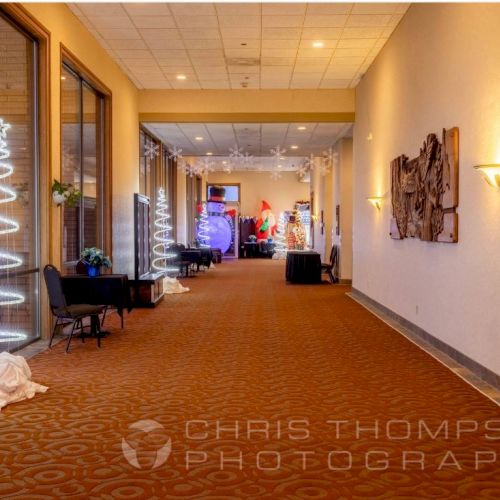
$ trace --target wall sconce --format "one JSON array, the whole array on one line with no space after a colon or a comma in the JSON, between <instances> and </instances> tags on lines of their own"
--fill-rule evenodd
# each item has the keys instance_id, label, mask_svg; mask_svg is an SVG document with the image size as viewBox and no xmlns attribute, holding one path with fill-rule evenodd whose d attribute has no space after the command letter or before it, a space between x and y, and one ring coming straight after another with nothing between
<instances>
[{"instance_id":1,"label":"wall sconce","mask_svg":"<svg viewBox=\"0 0 500 500\"><path fill-rule=\"evenodd\" d=\"M367 200L368 201L376 208L379 210L380 210L383 197L368 197Z\"/></svg>"},{"instance_id":2,"label":"wall sconce","mask_svg":"<svg viewBox=\"0 0 500 500\"><path fill-rule=\"evenodd\" d=\"M480 171L484 174L484 178L488 184L494 187L500 187L500 164L488 164L486 165L480 165L473 167L477 170Z\"/></svg>"}]
</instances>

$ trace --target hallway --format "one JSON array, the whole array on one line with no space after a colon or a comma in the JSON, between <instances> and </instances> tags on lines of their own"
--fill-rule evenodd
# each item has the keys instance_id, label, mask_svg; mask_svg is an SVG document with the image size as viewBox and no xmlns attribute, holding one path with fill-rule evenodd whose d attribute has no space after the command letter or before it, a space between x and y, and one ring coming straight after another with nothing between
<instances>
[{"instance_id":1,"label":"hallway","mask_svg":"<svg viewBox=\"0 0 500 500\"><path fill-rule=\"evenodd\" d=\"M156 310L133 310L121 331L115 314L108 320L111 334L98 352L94 342L73 342L71 354L65 356L63 342L30 360L34 380L51 388L46 394L6 408L0 415L0 497L50 495L62 498L292 498L498 498L500 494L498 463L475 463L492 459L488 451L500 452L498 423L486 423L500 416L497 406L346 295L349 287L286 285L283 261L247 260L225 263L186 282L192 293L168 297ZM163 441L142 438L128 426L141 420L152 420L165 427ZM138 445L138 468L134 468L122 454L122 438ZM169 436L173 449L165 464L152 469L157 449L164 445Z\"/></svg>"}]
</instances>

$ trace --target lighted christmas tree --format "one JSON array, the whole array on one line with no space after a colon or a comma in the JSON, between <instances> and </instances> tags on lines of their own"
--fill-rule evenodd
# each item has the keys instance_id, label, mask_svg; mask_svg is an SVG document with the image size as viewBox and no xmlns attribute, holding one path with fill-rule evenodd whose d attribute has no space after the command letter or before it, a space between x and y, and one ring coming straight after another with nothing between
<instances>
[{"instance_id":1,"label":"lighted christmas tree","mask_svg":"<svg viewBox=\"0 0 500 500\"><path fill-rule=\"evenodd\" d=\"M274 239L275 243L275 252L273 255L273 259L282 259L286 258L287 252L287 247L285 235L285 215L282 211L279 216L278 223L277 232Z\"/></svg>"},{"instance_id":2,"label":"lighted christmas tree","mask_svg":"<svg viewBox=\"0 0 500 500\"><path fill-rule=\"evenodd\" d=\"M208 215L207 210L206 203L203 203L203 209L200 215L200 218L198 223L197 238L200 243L200 246L205 247L210 247L210 241L209 230Z\"/></svg>"},{"instance_id":3,"label":"lighted christmas tree","mask_svg":"<svg viewBox=\"0 0 500 500\"><path fill-rule=\"evenodd\" d=\"M3 182L0 185L0 204L2 205L14 202L17 198L16 192L10 186L6 184L6 179L12 175L14 170L12 166L6 161L10 156L10 152L8 148L7 137L7 131L11 128L10 124L6 123L0 117L0 178ZM0 242L3 248L0 251L0 271L7 273L22 265L22 259L18 256L13 254L6 249L11 237L7 236L6 242L3 237ZM11 307L25 302L25 297L10 286L7 288L0 288L0 306L5 306L10 310L5 313L2 313L2 317L8 321ZM14 220L2 213L0 216L0 236L8 235L18 232L20 227L18 222ZM24 340L27 338L26 334L8 329L4 329L2 324L0 327L0 343L14 341Z\"/></svg>"},{"instance_id":4,"label":"lighted christmas tree","mask_svg":"<svg viewBox=\"0 0 500 500\"><path fill-rule=\"evenodd\" d=\"M176 254L168 250L174 241L170 236L172 227L169 223L170 216L165 194L164 189L160 187L158 194L155 211L155 218L154 227L155 225L153 252L153 257L152 266L155 270L165 272L166 274L178 272L178 268L168 264L176 255Z\"/></svg>"}]
</instances>

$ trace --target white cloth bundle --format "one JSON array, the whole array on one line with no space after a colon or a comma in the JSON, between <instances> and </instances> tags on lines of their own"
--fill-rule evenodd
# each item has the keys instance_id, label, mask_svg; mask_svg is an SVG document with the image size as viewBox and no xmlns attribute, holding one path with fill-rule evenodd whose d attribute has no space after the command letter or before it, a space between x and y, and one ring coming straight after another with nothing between
<instances>
[{"instance_id":1,"label":"white cloth bundle","mask_svg":"<svg viewBox=\"0 0 500 500\"><path fill-rule=\"evenodd\" d=\"M7 405L7 404L33 398L37 392L45 393L49 388L31 381L31 371L25 359L21 356L16 356L3 351L0 355L0 409Z\"/></svg>"},{"instance_id":2,"label":"white cloth bundle","mask_svg":"<svg viewBox=\"0 0 500 500\"><path fill-rule=\"evenodd\" d=\"M182 284L175 278L165 277L163 283L164 294L168 294L183 293L188 292L191 290L189 288L182 286Z\"/></svg>"}]
</instances>

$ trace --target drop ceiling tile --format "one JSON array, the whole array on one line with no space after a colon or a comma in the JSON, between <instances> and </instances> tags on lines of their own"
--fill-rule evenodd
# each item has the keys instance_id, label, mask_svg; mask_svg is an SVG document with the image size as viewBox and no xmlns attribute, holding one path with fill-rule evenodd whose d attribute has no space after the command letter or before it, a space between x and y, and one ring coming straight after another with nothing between
<instances>
[{"instance_id":1,"label":"drop ceiling tile","mask_svg":"<svg viewBox=\"0 0 500 500\"><path fill-rule=\"evenodd\" d=\"M261 43L261 39L254 39L232 38L225 38L223 41L224 49L260 49Z\"/></svg>"},{"instance_id":2,"label":"drop ceiling tile","mask_svg":"<svg viewBox=\"0 0 500 500\"><path fill-rule=\"evenodd\" d=\"M220 27L227 27L231 28L238 27L261 27L261 17L259 16L247 15L249 16L235 15L219 15L218 18Z\"/></svg>"},{"instance_id":3,"label":"drop ceiling tile","mask_svg":"<svg viewBox=\"0 0 500 500\"><path fill-rule=\"evenodd\" d=\"M293 66L264 66L261 70L261 77L283 77L290 76L293 71Z\"/></svg>"},{"instance_id":4,"label":"drop ceiling tile","mask_svg":"<svg viewBox=\"0 0 500 500\"><path fill-rule=\"evenodd\" d=\"M394 31L395 27L394 26L392 27L388 27L383 29L380 36L384 38L389 38L393 31Z\"/></svg>"},{"instance_id":5,"label":"drop ceiling tile","mask_svg":"<svg viewBox=\"0 0 500 500\"><path fill-rule=\"evenodd\" d=\"M215 4L218 15L254 15L259 16L261 13L261 8L260 3L218 3Z\"/></svg>"},{"instance_id":6,"label":"drop ceiling tile","mask_svg":"<svg viewBox=\"0 0 500 500\"><path fill-rule=\"evenodd\" d=\"M405 13L408 9L410 5L410 3L398 3L396 9L395 13Z\"/></svg>"},{"instance_id":7,"label":"drop ceiling tile","mask_svg":"<svg viewBox=\"0 0 500 500\"><path fill-rule=\"evenodd\" d=\"M271 16L262 16L262 27L273 28L302 27L303 23L303 16L275 15Z\"/></svg>"},{"instance_id":8,"label":"drop ceiling tile","mask_svg":"<svg viewBox=\"0 0 500 500\"><path fill-rule=\"evenodd\" d=\"M262 56L261 61L262 66L288 66L293 65L295 61L295 57L289 58L291 57L263 57Z\"/></svg>"},{"instance_id":9,"label":"drop ceiling tile","mask_svg":"<svg viewBox=\"0 0 500 500\"><path fill-rule=\"evenodd\" d=\"M167 50L163 50L157 49L153 51L152 52L154 57L158 58L159 59L186 59L187 61L188 56L187 51L182 49Z\"/></svg>"},{"instance_id":10,"label":"drop ceiling tile","mask_svg":"<svg viewBox=\"0 0 500 500\"><path fill-rule=\"evenodd\" d=\"M162 69L164 76L170 80L176 80L177 75L182 74L186 76L187 78L188 79L184 81L191 80L196 80L197 76L193 68L189 67L182 70L183 71L178 71L164 70L160 64L160 68Z\"/></svg>"},{"instance_id":11,"label":"drop ceiling tile","mask_svg":"<svg viewBox=\"0 0 500 500\"><path fill-rule=\"evenodd\" d=\"M171 11L175 16L180 15L191 15L195 12L197 16L214 16L216 13L213 3L169 3L168 5Z\"/></svg>"},{"instance_id":12,"label":"drop ceiling tile","mask_svg":"<svg viewBox=\"0 0 500 500\"><path fill-rule=\"evenodd\" d=\"M346 23L348 16L344 15L306 15L304 22L304 27L343 27Z\"/></svg>"},{"instance_id":13,"label":"drop ceiling tile","mask_svg":"<svg viewBox=\"0 0 500 500\"><path fill-rule=\"evenodd\" d=\"M370 49L368 48L360 48L352 49L354 48L347 49L337 48L334 56L335 58L340 57L358 57L365 56L369 53Z\"/></svg>"},{"instance_id":14,"label":"drop ceiling tile","mask_svg":"<svg viewBox=\"0 0 500 500\"><path fill-rule=\"evenodd\" d=\"M152 59L151 51L147 50L128 50L120 49L114 51L121 59L125 60L129 59L138 60L145 60Z\"/></svg>"},{"instance_id":15,"label":"drop ceiling tile","mask_svg":"<svg viewBox=\"0 0 500 500\"><path fill-rule=\"evenodd\" d=\"M328 49L334 49L336 48L338 44L338 40L322 40L324 47L322 48L315 48L314 49L313 44L315 40L301 40L300 43L299 48L302 49L313 49L315 50L317 54L322 54L320 53L324 50L328 51Z\"/></svg>"},{"instance_id":16,"label":"drop ceiling tile","mask_svg":"<svg viewBox=\"0 0 500 500\"><path fill-rule=\"evenodd\" d=\"M263 48L261 52L262 57L269 58L292 58L296 56L297 51L293 49L267 49Z\"/></svg>"},{"instance_id":17,"label":"drop ceiling tile","mask_svg":"<svg viewBox=\"0 0 500 500\"><path fill-rule=\"evenodd\" d=\"M354 67L344 66L340 66L334 68L328 69L325 74L325 79L346 79L351 78L355 76L357 72L358 66Z\"/></svg>"},{"instance_id":18,"label":"drop ceiling tile","mask_svg":"<svg viewBox=\"0 0 500 500\"><path fill-rule=\"evenodd\" d=\"M120 39L116 40L112 39L106 43L113 49L135 50L144 49L148 49L144 41L139 39Z\"/></svg>"},{"instance_id":19,"label":"drop ceiling tile","mask_svg":"<svg viewBox=\"0 0 500 500\"><path fill-rule=\"evenodd\" d=\"M379 38L375 43L373 47L373 49L380 49L384 46L388 39L389 38Z\"/></svg>"},{"instance_id":20,"label":"drop ceiling tile","mask_svg":"<svg viewBox=\"0 0 500 500\"><path fill-rule=\"evenodd\" d=\"M398 4L394 3L370 3L355 3L352 10L352 14L391 14L395 12L397 8Z\"/></svg>"},{"instance_id":21,"label":"drop ceiling tile","mask_svg":"<svg viewBox=\"0 0 500 500\"><path fill-rule=\"evenodd\" d=\"M186 43L179 39L173 39L165 40L160 38L158 39L146 39L146 43L148 47L154 51L155 49L162 50L182 50L186 47Z\"/></svg>"},{"instance_id":22,"label":"drop ceiling tile","mask_svg":"<svg viewBox=\"0 0 500 500\"><path fill-rule=\"evenodd\" d=\"M89 17L110 17L118 15L122 15L126 14L123 9L122 4L116 3L78 3L77 6L81 12L85 15Z\"/></svg>"},{"instance_id":23,"label":"drop ceiling tile","mask_svg":"<svg viewBox=\"0 0 500 500\"><path fill-rule=\"evenodd\" d=\"M244 48L246 49L225 49L225 54L227 58L251 58L258 59L260 56L260 49L248 49Z\"/></svg>"},{"instance_id":24,"label":"drop ceiling tile","mask_svg":"<svg viewBox=\"0 0 500 500\"><path fill-rule=\"evenodd\" d=\"M188 52L190 57L195 59L200 58L224 58L224 51L221 49L190 49Z\"/></svg>"},{"instance_id":25,"label":"drop ceiling tile","mask_svg":"<svg viewBox=\"0 0 500 500\"><path fill-rule=\"evenodd\" d=\"M374 46L377 41L377 38L357 39L349 39L343 38L338 41L337 49L360 49L365 48L370 49Z\"/></svg>"},{"instance_id":26,"label":"drop ceiling tile","mask_svg":"<svg viewBox=\"0 0 500 500\"><path fill-rule=\"evenodd\" d=\"M172 88L177 90L188 89L201 89L200 85L197 81L191 80L180 81L178 80L172 80L170 84Z\"/></svg>"},{"instance_id":27,"label":"drop ceiling tile","mask_svg":"<svg viewBox=\"0 0 500 500\"><path fill-rule=\"evenodd\" d=\"M392 15L388 24L390 25L388 26L397 26L403 17L404 17L405 13L398 13Z\"/></svg>"},{"instance_id":28,"label":"drop ceiling tile","mask_svg":"<svg viewBox=\"0 0 500 500\"><path fill-rule=\"evenodd\" d=\"M262 3L262 15L304 15L306 11L307 3L266 3Z\"/></svg>"},{"instance_id":29,"label":"drop ceiling tile","mask_svg":"<svg viewBox=\"0 0 500 500\"><path fill-rule=\"evenodd\" d=\"M290 40L262 40L262 48L271 49L292 49L296 50L299 46L299 39L294 39Z\"/></svg>"},{"instance_id":30,"label":"drop ceiling tile","mask_svg":"<svg viewBox=\"0 0 500 500\"><path fill-rule=\"evenodd\" d=\"M366 57L367 56L360 56L342 57L338 56L337 58L336 54L332 59L330 65L330 67L344 66L351 66L360 65L365 61Z\"/></svg>"},{"instance_id":31,"label":"drop ceiling tile","mask_svg":"<svg viewBox=\"0 0 500 500\"><path fill-rule=\"evenodd\" d=\"M203 40L194 40L188 39L190 40L184 40L183 45L188 49L219 49L223 47L221 39Z\"/></svg>"},{"instance_id":32,"label":"drop ceiling tile","mask_svg":"<svg viewBox=\"0 0 500 500\"><path fill-rule=\"evenodd\" d=\"M164 40L179 39L180 35L179 30L175 29L160 29L140 28L139 32L143 39L147 41L150 40L156 41L159 40Z\"/></svg>"},{"instance_id":33,"label":"drop ceiling tile","mask_svg":"<svg viewBox=\"0 0 500 500\"><path fill-rule=\"evenodd\" d=\"M164 58L166 59L162 59L158 60L158 63L163 69L172 68L188 67L188 68L192 67L189 60L182 58L174 59L176 58Z\"/></svg>"},{"instance_id":34,"label":"drop ceiling tile","mask_svg":"<svg viewBox=\"0 0 500 500\"><path fill-rule=\"evenodd\" d=\"M326 49L304 48L300 48L297 53L297 57L304 58L329 58L334 54L334 49Z\"/></svg>"},{"instance_id":35,"label":"drop ceiling tile","mask_svg":"<svg viewBox=\"0 0 500 500\"><path fill-rule=\"evenodd\" d=\"M230 85L228 81L221 82L223 81L214 80L216 81L201 81L199 86L203 89L230 89Z\"/></svg>"},{"instance_id":36,"label":"drop ceiling tile","mask_svg":"<svg viewBox=\"0 0 500 500\"><path fill-rule=\"evenodd\" d=\"M301 28L262 28L262 39L266 39L270 40L275 39L283 39L287 40L300 38L301 34Z\"/></svg>"},{"instance_id":37,"label":"drop ceiling tile","mask_svg":"<svg viewBox=\"0 0 500 500\"><path fill-rule=\"evenodd\" d=\"M253 66L231 65L227 65L227 70L229 74L246 74L250 75L259 74L260 70L260 66Z\"/></svg>"},{"instance_id":38,"label":"drop ceiling tile","mask_svg":"<svg viewBox=\"0 0 500 500\"><path fill-rule=\"evenodd\" d=\"M378 27L366 28L347 28L347 26L344 30L343 35L344 38L377 38L382 35L383 28Z\"/></svg>"},{"instance_id":39,"label":"drop ceiling tile","mask_svg":"<svg viewBox=\"0 0 500 500\"><path fill-rule=\"evenodd\" d=\"M142 84L143 88L154 89L170 89L172 88L168 81L164 80L157 80L143 79L145 80L140 80L141 84Z\"/></svg>"},{"instance_id":40,"label":"drop ceiling tile","mask_svg":"<svg viewBox=\"0 0 500 500\"><path fill-rule=\"evenodd\" d=\"M364 27L381 26L385 26L389 23L391 19L391 15L351 15L348 20L346 26L351 27Z\"/></svg>"},{"instance_id":41,"label":"drop ceiling tile","mask_svg":"<svg viewBox=\"0 0 500 500\"><path fill-rule=\"evenodd\" d=\"M204 39L220 39L219 29L194 29L184 28L179 30L181 35L183 39L193 39L197 40Z\"/></svg>"},{"instance_id":42,"label":"drop ceiling tile","mask_svg":"<svg viewBox=\"0 0 500 500\"><path fill-rule=\"evenodd\" d=\"M217 17L215 16L180 15L176 15L175 17L177 24L179 28L188 28L192 29L197 28L210 29L218 27Z\"/></svg>"},{"instance_id":43,"label":"drop ceiling tile","mask_svg":"<svg viewBox=\"0 0 500 500\"><path fill-rule=\"evenodd\" d=\"M224 39L236 38L241 39L241 38L246 39L261 39L261 31L260 27L248 28L242 27L221 27L220 30L221 34Z\"/></svg>"},{"instance_id":44,"label":"drop ceiling tile","mask_svg":"<svg viewBox=\"0 0 500 500\"><path fill-rule=\"evenodd\" d=\"M135 29L130 19L127 15L115 15L117 16L95 17L89 19L94 27L99 30L112 29Z\"/></svg>"},{"instance_id":45,"label":"drop ceiling tile","mask_svg":"<svg viewBox=\"0 0 500 500\"><path fill-rule=\"evenodd\" d=\"M134 25L138 28L157 28L168 29L176 27L173 17L161 16L139 16L133 18Z\"/></svg>"},{"instance_id":46,"label":"drop ceiling tile","mask_svg":"<svg viewBox=\"0 0 500 500\"><path fill-rule=\"evenodd\" d=\"M196 67L218 66L224 66L225 62L224 58L191 58L192 63Z\"/></svg>"},{"instance_id":47,"label":"drop ceiling tile","mask_svg":"<svg viewBox=\"0 0 500 500\"><path fill-rule=\"evenodd\" d=\"M195 70L199 78L209 78L211 79L218 78L218 76L212 76L215 75L226 76L227 73L227 69L225 65L218 66L195 66Z\"/></svg>"},{"instance_id":48,"label":"drop ceiling tile","mask_svg":"<svg viewBox=\"0 0 500 500\"><path fill-rule=\"evenodd\" d=\"M303 28L302 33L302 40L332 40L339 39L343 33L342 28L325 28L316 27L312 28Z\"/></svg>"},{"instance_id":49,"label":"drop ceiling tile","mask_svg":"<svg viewBox=\"0 0 500 500\"><path fill-rule=\"evenodd\" d=\"M334 15L349 14L352 9L353 3L308 3L307 6L307 15Z\"/></svg>"},{"instance_id":50,"label":"drop ceiling tile","mask_svg":"<svg viewBox=\"0 0 500 500\"><path fill-rule=\"evenodd\" d=\"M136 29L100 29L99 33L102 38L106 40L119 40L136 39L140 39L141 37L139 33Z\"/></svg>"},{"instance_id":51,"label":"drop ceiling tile","mask_svg":"<svg viewBox=\"0 0 500 500\"><path fill-rule=\"evenodd\" d=\"M122 4L125 9L132 17L137 16L169 16L171 15L170 11L165 3L124 3Z\"/></svg>"}]
</instances>

